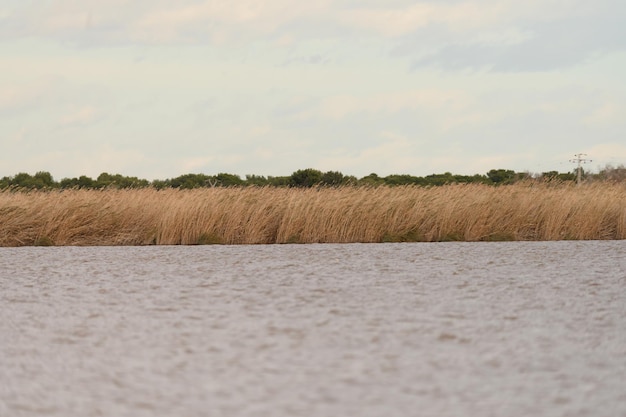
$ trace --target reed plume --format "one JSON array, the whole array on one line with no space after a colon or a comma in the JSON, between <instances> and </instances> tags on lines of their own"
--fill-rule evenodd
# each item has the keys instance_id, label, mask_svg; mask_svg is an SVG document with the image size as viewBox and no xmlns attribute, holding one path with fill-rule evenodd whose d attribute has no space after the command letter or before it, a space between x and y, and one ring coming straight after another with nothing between
<instances>
[{"instance_id":1,"label":"reed plume","mask_svg":"<svg viewBox=\"0 0 626 417\"><path fill-rule=\"evenodd\" d=\"M478 184L458 184L436 187L401 186L397 187L283 188L208 188L189 190L128 189L40 191L19 192L8 190L0 192L0 246L49 245L99 245L202 244L213 243L232 244L382 242L387 241L480 241L503 240L626 239L626 185L613 183L594 183L577 186L562 184L529 182L497 187Z\"/></svg>"}]
</instances>

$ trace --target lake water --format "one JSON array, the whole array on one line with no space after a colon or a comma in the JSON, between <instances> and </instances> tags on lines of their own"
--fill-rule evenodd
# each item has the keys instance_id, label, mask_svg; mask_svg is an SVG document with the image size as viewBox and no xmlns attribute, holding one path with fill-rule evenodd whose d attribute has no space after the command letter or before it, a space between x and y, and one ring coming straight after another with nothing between
<instances>
[{"instance_id":1,"label":"lake water","mask_svg":"<svg viewBox=\"0 0 626 417\"><path fill-rule=\"evenodd\" d=\"M160 247L96 247L0 248L0 416L402 416L626 416L626 241L446 243Z\"/></svg>"}]
</instances>

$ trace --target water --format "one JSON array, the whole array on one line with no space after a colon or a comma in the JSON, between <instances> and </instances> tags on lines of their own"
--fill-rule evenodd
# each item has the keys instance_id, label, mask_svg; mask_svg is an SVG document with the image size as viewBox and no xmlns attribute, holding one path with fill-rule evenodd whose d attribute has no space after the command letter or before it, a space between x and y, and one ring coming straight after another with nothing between
<instances>
[{"instance_id":1,"label":"water","mask_svg":"<svg viewBox=\"0 0 626 417\"><path fill-rule=\"evenodd\" d=\"M0 248L0 416L523 416L626 416L626 241L605 242L531 242L163 247L65 248Z\"/></svg>"}]
</instances>

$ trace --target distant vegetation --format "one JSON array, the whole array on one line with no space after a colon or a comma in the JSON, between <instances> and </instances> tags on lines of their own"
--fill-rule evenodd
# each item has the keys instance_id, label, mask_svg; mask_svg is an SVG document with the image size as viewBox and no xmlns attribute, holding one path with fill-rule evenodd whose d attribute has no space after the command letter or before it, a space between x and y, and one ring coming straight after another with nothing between
<instances>
[{"instance_id":1,"label":"distant vegetation","mask_svg":"<svg viewBox=\"0 0 626 417\"><path fill-rule=\"evenodd\" d=\"M49 245L113 245L313 243L441 241L561 240L566 239L626 239L626 182L590 181L578 187L571 182L545 181L521 181L514 184L498 187L485 184L453 184L436 187L409 185L394 186L290 187L217 187L188 190L169 188L159 190L153 187L137 189L77 189L19 192L0 190L0 246Z\"/></svg>"},{"instance_id":2,"label":"distant vegetation","mask_svg":"<svg viewBox=\"0 0 626 417\"><path fill-rule=\"evenodd\" d=\"M359 179L336 171L323 172L316 169L309 168L295 171L289 176L272 176L246 175L245 179L233 174L221 173L216 175L196 174L192 173L169 179L149 181L144 179L116 174L102 173L95 179L83 175L76 178L64 178L56 182L49 172L42 171L34 174L22 173L0 178L0 189L61 189L146 188L150 187L158 189L172 188L181 189L189 189L209 187L257 186L290 187L304 188L318 186L400 186L407 185L430 186L439 186L451 184L475 184L498 185L510 184L531 179L545 181L574 182L577 174L553 171L535 174L504 169L493 169L485 174L465 175L455 175L449 172L441 174L433 174L421 177L405 174L397 174L381 177L373 173ZM596 173L585 173L583 177L586 181L626 181L626 168L622 165L617 167L608 166Z\"/></svg>"}]
</instances>

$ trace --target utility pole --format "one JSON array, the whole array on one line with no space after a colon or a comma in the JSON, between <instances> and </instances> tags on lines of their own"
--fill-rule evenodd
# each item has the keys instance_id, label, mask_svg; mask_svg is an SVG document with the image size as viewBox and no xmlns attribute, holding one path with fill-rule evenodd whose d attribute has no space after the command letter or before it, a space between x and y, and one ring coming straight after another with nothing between
<instances>
[{"instance_id":1,"label":"utility pole","mask_svg":"<svg viewBox=\"0 0 626 417\"><path fill-rule=\"evenodd\" d=\"M570 162L575 163L577 163L577 183L579 186L581 182L582 172L582 167L581 165L592 161L591 159L587 159L583 158L588 155L587 154L581 153L573 155L576 157L574 159L570 159Z\"/></svg>"}]
</instances>

